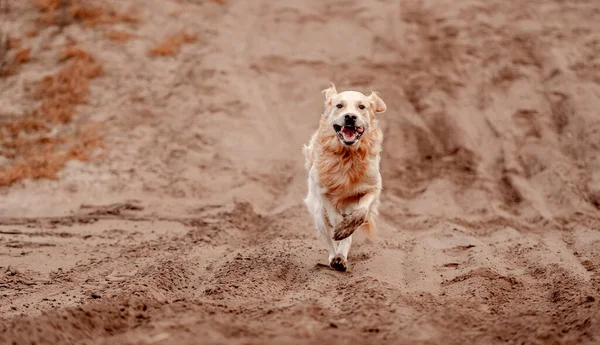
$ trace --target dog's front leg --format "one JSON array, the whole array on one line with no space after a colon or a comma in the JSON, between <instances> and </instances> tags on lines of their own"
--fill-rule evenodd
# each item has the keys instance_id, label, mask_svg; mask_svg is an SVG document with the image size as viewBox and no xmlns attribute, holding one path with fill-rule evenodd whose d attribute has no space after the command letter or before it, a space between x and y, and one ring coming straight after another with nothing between
<instances>
[{"instance_id":1,"label":"dog's front leg","mask_svg":"<svg viewBox=\"0 0 600 345\"><path fill-rule=\"evenodd\" d=\"M346 238L340 241L338 245L335 257L330 262L330 266L335 269L339 271L347 271L347 259L352 243L352 234Z\"/></svg>"},{"instance_id":2,"label":"dog's front leg","mask_svg":"<svg viewBox=\"0 0 600 345\"><path fill-rule=\"evenodd\" d=\"M350 214L344 215L343 219L335 226L333 239L337 241L343 240L353 234L356 229L365 222L372 206L378 196L378 191L371 191L362 196L358 203L358 205Z\"/></svg>"}]
</instances>

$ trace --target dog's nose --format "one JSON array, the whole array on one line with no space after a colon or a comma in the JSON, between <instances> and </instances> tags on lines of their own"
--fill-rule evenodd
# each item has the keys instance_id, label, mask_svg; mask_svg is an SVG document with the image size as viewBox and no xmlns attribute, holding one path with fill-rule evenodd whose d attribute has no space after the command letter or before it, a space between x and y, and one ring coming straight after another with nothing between
<instances>
[{"instance_id":1,"label":"dog's nose","mask_svg":"<svg viewBox=\"0 0 600 345\"><path fill-rule=\"evenodd\" d=\"M357 117L356 115L346 114L345 117L345 121L348 123L354 123L356 121Z\"/></svg>"}]
</instances>

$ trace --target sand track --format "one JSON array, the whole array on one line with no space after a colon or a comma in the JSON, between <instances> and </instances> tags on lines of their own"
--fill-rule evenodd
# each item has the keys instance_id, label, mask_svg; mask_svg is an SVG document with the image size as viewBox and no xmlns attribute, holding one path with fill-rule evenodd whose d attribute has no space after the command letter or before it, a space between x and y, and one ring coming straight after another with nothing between
<instances>
[{"instance_id":1,"label":"sand track","mask_svg":"<svg viewBox=\"0 0 600 345\"><path fill-rule=\"evenodd\" d=\"M73 40L102 66L104 74L90 81L88 99L77 105L74 120L59 129L68 133L88 124L100 125L103 142L100 153L88 162L70 161L55 180L24 180L0 190L0 344L63 343L94 344L340 343L473 344L592 344L600 341L600 114L600 5L595 1L374 1L287 1L117 0L100 2L118 11L99 19L75 21L60 31L54 26L37 27L37 35L27 35L41 13L28 1L10 1L1 32L20 38L33 57L12 75L0 77L0 123L24 116L35 106L26 93L32 83L63 66L58 54ZM379 236L374 240L358 239L350 254L351 271L343 275L325 268L326 253L302 204L306 180L300 148L317 126L323 90L331 80L340 89L377 90L389 107L381 119L385 137L382 170L384 182ZM154 56L148 52L183 32L173 56ZM115 13L131 13L137 20L119 18ZM0 156L0 168L14 158Z\"/></svg>"}]
</instances>

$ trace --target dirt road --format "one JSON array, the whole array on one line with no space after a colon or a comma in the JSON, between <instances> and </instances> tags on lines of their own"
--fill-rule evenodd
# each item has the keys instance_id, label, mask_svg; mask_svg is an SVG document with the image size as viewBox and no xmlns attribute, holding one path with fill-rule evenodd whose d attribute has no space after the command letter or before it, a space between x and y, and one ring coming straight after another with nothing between
<instances>
[{"instance_id":1,"label":"dirt road","mask_svg":"<svg viewBox=\"0 0 600 345\"><path fill-rule=\"evenodd\" d=\"M407 1L262 1L146 0L77 1L63 13L58 0L10 1L2 8L5 74L0 77L0 216L0 344L392 344L591 344L600 342L600 3L595 0L561 1L441 0ZM321 92L332 81L339 90L378 91L389 108L380 120L384 130L383 185L380 232L375 240L357 239L350 255L350 272L343 274L324 267L327 257L302 202L307 184L301 148L316 128L323 103Z\"/></svg>"}]
</instances>

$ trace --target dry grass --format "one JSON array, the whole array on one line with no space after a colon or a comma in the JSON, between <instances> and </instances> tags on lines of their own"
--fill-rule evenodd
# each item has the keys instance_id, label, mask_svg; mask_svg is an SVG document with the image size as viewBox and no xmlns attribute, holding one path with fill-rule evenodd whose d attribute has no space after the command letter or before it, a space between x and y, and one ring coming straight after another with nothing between
<instances>
[{"instance_id":1,"label":"dry grass","mask_svg":"<svg viewBox=\"0 0 600 345\"><path fill-rule=\"evenodd\" d=\"M49 12L54 11L60 8L63 2L62 0L32 0L33 3L40 11L45 12Z\"/></svg>"},{"instance_id":2,"label":"dry grass","mask_svg":"<svg viewBox=\"0 0 600 345\"><path fill-rule=\"evenodd\" d=\"M10 49L9 38L3 34L0 30L0 77L10 74L8 73L10 66L9 54L11 47Z\"/></svg>"},{"instance_id":3,"label":"dry grass","mask_svg":"<svg viewBox=\"0 0 600 345\"><path fill-rule=\"evenodd\" d=\"M184 32L181 32L174 35L168 37L159 43L153 48L149 51L149 55L154 56L172 56L177 54L181 45L195 42L198 38L194 35L191 35Z\"/></svg>"},{"instance_id":4,"label":"dry grass","mask_svg":"<svg viewBox=\"0 0 600 345\"><path fill-rule=\"evenodd\" d=\"M30 52L31 54L31 48L22 48L21 39L13 37L3 36L0 32L0 77L4 77L14 75L19 69L21 65L30 61L31 59Z\"/></svg>"},{"instance_id":5,"label":"dry grass","mask_svg":"<svg viewBox=\"0 0 600 345\"><path fill-rule=\"evenodd\" d=\"M89 93L89 81L102 74L102 68L87 51L70 45L62 53L60 58L65 64L59 71L38 81L31 95L32 98L40 100L38 108L22 118L0 123L0 155L8 159L10 163L0 167L0 186L6 186L23 179L57 178L57 174L70 159L88 160L93 149L101 145L101 139L97 127L88 126L83 129L72 131L72 122L76 105L84 102Z\"/></svg>"},{"instance_id":6,"label":"dry grass","mask_svg":"<svg viewBox=\"0 0 600 345\"><path fill-rule=\"evenodd\" d=\"M37 36L39 32L35 29L31 29L25 32L25 36L30 38L35 37Z\"/></svg>"},{"instance_id":7,"label":"dry grass","mask_svg":"<svg viewBox=\"0 0 600 345\"><path fill-rule=\"evenodd\" d=\"M101 145L101 138L96 127L87 127L70 137L58 137L42 136L32 139L25 139L9 141L7 142L3 140L4 151L12 151L12 157L8 156L8 158L13 158L12 164L0 167L0 186L7 186L19 181L27 178L36 179L46 178L51 179L56 179L59 171L63 169L65 165L68 161L73 159L85 161L89 160L89 155L91 151Z\"/></svg>"},{"instance_id":8,"label":"dry grass","mask_svg":"<svg viewBox=\"0 0 600 345\"><path fill-rule=\"evenodd\" d=\"M88 26L93 26L102 24L127 23L133 24L138 23L138 18L127 13L123 13L103 7L84 5L76 5L72 8L71 13L74 19L79 21Z\"/></svg>"},{"instance_id":9,"label":"dry grass","mask_svg":"<svg viewBox=\"0 0 600 345\"><path fill-rule=\"evenodd\" d=\"M112 30L107 35L108 38L113 41L118 42L126 42L133 38L135 36L124 31Z\"/></svg>"},{"instance_id":10,"label":"dry grass","mask_svg":"<svg viewBox=\"0 0 600 345\"><path fill-rule=\"evenodd\" d=\"M21 48L22 39L14 37L9 37L8 40L8 48L11 49L17 49Z\"/></svg>"},{"instance_id":11,"label":"dry grass","mask_svg":"<svg viewBox=\"0 0 600 345\"><path fill-rule=\"evenodd\" d=\"M0 0L0 14L6 14L10 13L10 8L8 2L8 0Z\"/></svg>"},{"instance_id":12,"label":"dry grass","mask_svg":"<svg viewBox=\"0 0 600 345\"><path fill-rule=\"evenodd\" d=\"M89 92L89 81L103 73L101 66L97 64L91 55L87 52L81 49L74 47L68 47L61 55L61 60L67 60L67 65L60 70L55 74L44 78L40 80L32 96L36 99L42 99L38 110L39 116L54 123L69 123L72 119L75 105L82 103Z\"/></svg>"},{"instance_id":13,"label":"dry grass","mask_svg":"<svg viewBox=\"0 0 600 345\"><path fill-rule=\"evenodd\" d=\"M17 64L23 64L29 62L31 59L30 52L31 54L31 48L23 48L18 50L15 54L14 58L14 62Z\"/></svg>"},{"instance_id":14,"label":"dry grass","mask_svg":"<svg viewBox=\"0 0 600 345\"><path fill-rule=\"evenodd\" d=\"M64 25L69 22L77 22L85 26L94 26L103 24L126 23L138 23L137 17L129 13L120 12L108 7L100 1L86 0L31 0L36 8L40 11L40 15L37 20L38 26Z\"/></svg>"},{"instance_id":15,"label":"dry grass","mask_svg":"<svg viewBox=\"0 0 600 345\"><path fill-rule=\"evenodd\" d=\"M0 182L0 186L7 186L24 179L39 179L43 178L56 179L59 171L63 169L69 160L89 160L95 149L102 145L98 127L85 125L81 120L75 121L77 104L83 104L89 95L90 81L103 73L102 68L90 53L73 44L69 44L59 55L59 60L62 64L58 71L37 81L29 96L38 103L36 109L22 116L10 118L0 115ZM121 13L108 8L102 1L86 0L30 0L40 13L36 23L40 26L55 25L61 26L74 22L84 26L92 26L122 22L135 23L138 19L127 13ZM31 60L32 53L30 48L23 47L20 39L6 37L0 41L0 62L8 61L1 66L0 74L13 74L18 72L18 66ZM37 36L37 28L26 32L25 37Z\"/></svg>"}]
</instances>

